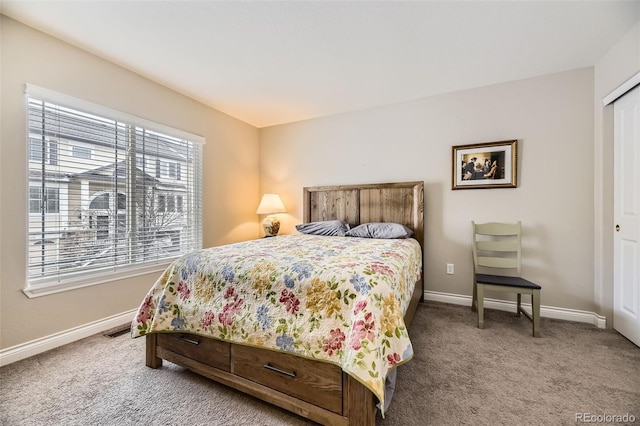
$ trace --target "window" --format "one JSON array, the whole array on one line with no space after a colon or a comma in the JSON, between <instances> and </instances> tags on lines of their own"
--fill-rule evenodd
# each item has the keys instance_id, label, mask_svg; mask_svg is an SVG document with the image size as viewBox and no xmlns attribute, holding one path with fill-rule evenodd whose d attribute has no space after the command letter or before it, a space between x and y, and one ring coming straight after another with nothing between
<instances>
[{"instance_id":1,"label":"window","mask_svg":"<svg viewBox=\"0 0 640 426\"><path fill-rule=\"evenodd\" d=\"M157 198L158 199L157 206L157 211L160 213L164 213L166 210L166 196L164 195L158 195Z\"/></svg>"},{"instance_id":2,"label":"window","mask_svg":"<svg viewBox=\"0 0 640 426\"><path fill-rule=\"evenodd\" d=\"M202 149L204 140L200 137L29 85L27 90L29 183L28 206L29 217L28 236L29 242L27 295L35 296L161 269L174 257L202 247L201 224ZM144 168L145 164L160 165L158 170ZM154 173L161 173L163 179L158 179ZM177 199L174 192L182 194Z\"/></svg>"},{"instance_id":3,"label":"window","mask_svg":"<svg viewBox=\"0 0 640 426\"><path fill-rule=\"evenodd\" d=\"M44 140L40 139L29 139L29 160L35 162L48 164L55 165L57 164L57 144L45 138Z\"/></svg>"},{"instance_id":4,"label":"window","mask_svg":"<svg viewBox=\"0 0 640 426\"><path fill-rule=\"evenodd\" d=\"M158 159L156 163L156 177L161 178L166 178L176 180L181 180L181 168L179 163L165 161Z\"/></svg>"},{"instance_id":5,"label":"window","mask_svg":"<svg viewBox=\"0 0 640 426\"><path fill-rule=\"evenodd\" d=\"M80 146L72 145L72 156L76 158L85 159L91 159L92 155L92 153L91 148L84 146Z\"/></svg>"},{"instance_id":6,"label":"window","mask_svg":"<svg viewBox=\"0 0 640 426\"><path fill-rule=\"evenodd\" d=\"M29 186L29 213L35 214L44 213L51 213L49 214L59 213L59 188L45 188L44 191L39 187Z\"/></svg>"},{"instance_id":7,"label":"window","mask_svg":"<svg viewBox=\"0 0 640 426\"><path fill-rule=\"evenodd\" d=\"M175 197L173 196L168 196L167 198L167 202L166 211L169 212L174 212L176 211L175 204Z\"/></svg>"},{"instance_id":8,"label":"window","mask_svg":"<svg viewBox=\"0 0 640 426\"><path fill-rule=\"evenodd\" d=\"M181 195L177 195L176 198L176 206L178 214L183 212L183 196Z\"/></svg>"}]
</instances>

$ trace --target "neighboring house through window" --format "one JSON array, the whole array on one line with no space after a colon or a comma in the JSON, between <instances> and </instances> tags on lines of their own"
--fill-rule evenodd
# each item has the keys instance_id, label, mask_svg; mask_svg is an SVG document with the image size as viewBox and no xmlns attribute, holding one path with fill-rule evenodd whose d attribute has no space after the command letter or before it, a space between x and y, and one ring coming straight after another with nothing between
<instances>
[{"instance_id":1,"label":"neighboring house through window","mask_svg":"<svg viewBox=\"0 0 640 426\"><path fill-rule=\"evenodd\" d=\"M27 295L34 296L163 268L173 257L202 247L201 223L202 153L203 138L37 87L28 84L28 182L29 242Z\"/></svg>"}]
</instances>

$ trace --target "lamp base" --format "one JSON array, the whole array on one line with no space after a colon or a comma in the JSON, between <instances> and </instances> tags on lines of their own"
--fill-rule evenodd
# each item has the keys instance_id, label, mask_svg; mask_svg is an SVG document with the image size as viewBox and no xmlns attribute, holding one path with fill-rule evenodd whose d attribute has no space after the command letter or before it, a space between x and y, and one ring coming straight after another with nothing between
<instances>
[{"instance_id":1,"label":"lamp base","mask_svg":"<svg viewBox=\"0 0 640 426\"><path fill-rule=\"evenodd\" d=\"M265 237L270 237L277 236L280 226L280 221L274 216L267 216L263 222L263 226L265 233Z\"/></svg>"}]
</instances>

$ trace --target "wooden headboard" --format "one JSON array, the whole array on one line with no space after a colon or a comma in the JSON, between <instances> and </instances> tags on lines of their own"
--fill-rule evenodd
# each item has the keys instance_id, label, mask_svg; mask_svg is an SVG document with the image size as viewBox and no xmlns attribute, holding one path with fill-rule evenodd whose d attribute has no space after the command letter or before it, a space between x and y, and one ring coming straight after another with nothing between
<instances>
[{"instance_id":1,"label":"wooden headboard","mask_svg":"<svg viewBox=\"0 0 640 426\"><path fill-rule=\"evenodd\" d=\"M414 236L424 249L424 183L420 181L409 182L351 185L303 187L304 223L337 219L347 222L352 227L363 223L374 222L393 222L402 224L413 230Z\"/></svg>"}]
</instances>

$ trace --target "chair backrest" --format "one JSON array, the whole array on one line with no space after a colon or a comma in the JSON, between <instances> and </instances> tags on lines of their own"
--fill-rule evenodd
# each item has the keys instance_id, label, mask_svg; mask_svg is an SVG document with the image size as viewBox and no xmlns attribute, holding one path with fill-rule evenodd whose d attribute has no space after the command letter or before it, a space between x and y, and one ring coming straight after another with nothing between
<instances>
[{"instance_id":1,"label":"chair backrest","mask_svg":"<svg viewBox=\"0 0 640 426\"><path fill-rule=\"evenodd\" d=\"M495 268L504 271L511 270L508 275L520 276L521 272L521 222L513 223L494 223L477 224L472 221L473 233L473 243L472 247L474 264L474 273L493 273L484 269L480 272L478 268Z\"/></svg>"}]
</instances>

